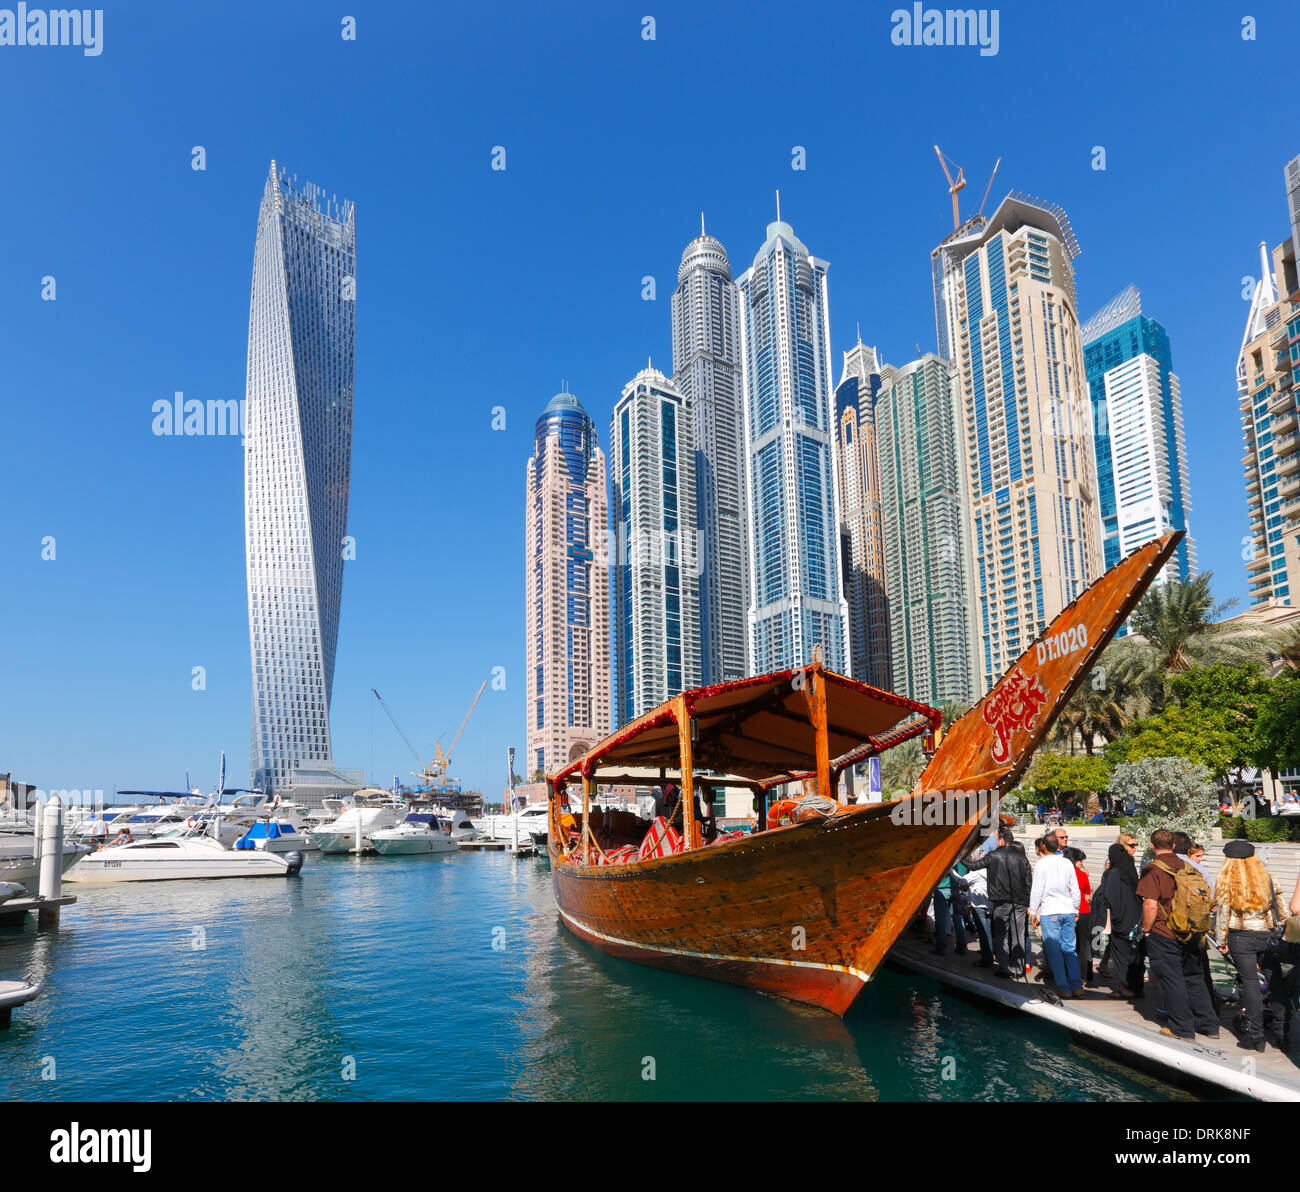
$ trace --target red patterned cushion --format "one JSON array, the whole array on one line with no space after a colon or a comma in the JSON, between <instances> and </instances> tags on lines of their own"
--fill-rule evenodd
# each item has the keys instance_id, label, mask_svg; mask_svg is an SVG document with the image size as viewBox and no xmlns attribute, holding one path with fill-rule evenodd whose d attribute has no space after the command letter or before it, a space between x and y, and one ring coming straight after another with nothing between
<instances>
[{"instance_id":1,"label":"red patterned cushion","mask_svg":"<svg viewBox=\"0 0 1300 1192\"><path fill-rule=\"evenodd\" d=\"M658 858L682 851L683 844L682 837L668 822L663 816L654 819L649 830L640 847L638 854L641 859Z\"/></svg>"}]
</instances>

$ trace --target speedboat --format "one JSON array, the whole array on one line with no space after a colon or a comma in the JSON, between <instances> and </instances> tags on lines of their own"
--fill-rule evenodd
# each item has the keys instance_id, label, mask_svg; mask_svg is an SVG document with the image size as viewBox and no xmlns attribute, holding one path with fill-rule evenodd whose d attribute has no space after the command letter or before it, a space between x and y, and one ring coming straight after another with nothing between
<instances>
[{"instance_id":1,"label":"speedboat","mask_svg":"<svg viewBox=\"0 0 1300 1192\"><path fill-rule=\"evenodd\" d=\"M374 851L370 833L396 826L400 822L397 809L385 802L369 802L366 796L388 796L388 792L363 790L358 792L353 805L345 809L334 820L311 829L312 838L322 853L330 854Z\"/></svg>"},{"instance_id":2,"label":"speedboat","mask_svg":"<svg viewBox=\"0 0 1300 1192\"><path fill-rule=\"evenodd\" d=\"M144 839L125 844L107 846L78 860L63 876L66 882L94 883L230 877L289 876L301 870L303 857L300 851L281 854L253 848L234 850L210 836L192 835L172 838Z\"/></svg>"},{"instance_id":3,"label":"speedboat","mask_svg":"<svg viewBox=\"0 0 1300 1192\"><path fill-rule=\"evenodd\" d=\"M35 999L42 991L45 982L26 977L18 981L0 980L0 1029L7 1028L10 1024L13 1009Z\"/></svg>"},{"instance_id":4,"label":"speedboat","mask_svg":"<svg viewBox=\"0 0 1300 1192\"><path fill-rule=\"evenodd\" d=\"M458 843L443 826L442 822L431 812L411 812L399 825L370 833L370 839L376 852L382 855L419 855L454 852L458 851Z\"/></svg>"},{"instance_id":5,"label":"speedboat","mask_svg":"<svg viewBox=\"0 0 1300 1192\"><path fill-rule=\"evenodd\" d=\"M316 845L305 833L298 831L290 819L269 817L255 822L236 840L232 847L237 850L255 849L283 855L297 851L301 852L316 849Z\"/></svg>"},{"instance_id":6,"label":"speedboat","mask_svg":"<svg viewBox=\"0 0 1300 1192\"><path fill-rule=\"evenodd\" d=\"M442 815L442 820L451 839L455 841L479 839L483 835L474 825L467 812L462 809L454 809Z\"/></svg>"},{"instance_id":7,"label":"speedboat","mask_svg":"<svg viewBox=\"0 0 1300 1192\"><path fill-rule=\"evenodd\" d=\"M0 838L0 882L18 883L34 889L39 882L40 860L36 853L36 837L32 835L7 834ZM65 839L62 843L62 870L66 870L89 852L88 846Z\"/></svg>"}]
</instances>

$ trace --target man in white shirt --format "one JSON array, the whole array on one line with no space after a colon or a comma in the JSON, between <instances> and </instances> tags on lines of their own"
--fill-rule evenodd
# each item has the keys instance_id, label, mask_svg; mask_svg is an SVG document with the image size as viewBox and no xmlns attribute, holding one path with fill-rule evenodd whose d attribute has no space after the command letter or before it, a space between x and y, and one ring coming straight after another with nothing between
<instances>
[{"instance_id":1,"label":"man in white shirt","mask_svg":"<svg viewBox=\"0 0 1300 1192\"><path fill-rule=\"evenodd\" d=\"M1043 838L1048 854L1038 859L1034 869L1030 900L1030 918L1041 931L1043 945L1057 989L1063 997L1082 998L1082 983L1076 948L1075 924L1081 903L1080 891L1074 865L1059 853L1060 844L1053 832Z\"/></svg>"}]
</instances>

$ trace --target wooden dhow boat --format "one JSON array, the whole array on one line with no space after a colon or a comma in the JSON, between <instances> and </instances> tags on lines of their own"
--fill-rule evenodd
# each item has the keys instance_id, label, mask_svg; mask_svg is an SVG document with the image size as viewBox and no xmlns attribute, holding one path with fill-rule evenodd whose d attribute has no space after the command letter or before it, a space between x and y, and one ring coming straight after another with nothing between
<instances>
[{"instance_id":1,"label":"wooden dhow boat","mask_svg":"<svg viewBox=\"0 0 1300 1192\"><path fill-rule=\"evenodd\" d=\"M1062 708L1172 554L1181 533L1154 540L1123 559L1061 612L984 698L952 726L940 743L939 711L826 670L820 663L685 692L624 726L549 780L548 843L556 901L563 924L578 937L611 956L736 984L844 1014L941 878L996 816L997 801L1017 780ZM912 792L889 802L845 805L833 800L844 769L920 735L934 752ZM595 806L596 787L605 783L678 784L681 831L668 822ZM698 815L697 796L731 786L754 791L763 830L710 837L712 824ZM804 791L804 797L773 800L779 786ZM580 781L580 803L568 793Z\"/></svg>"}]
</instances>

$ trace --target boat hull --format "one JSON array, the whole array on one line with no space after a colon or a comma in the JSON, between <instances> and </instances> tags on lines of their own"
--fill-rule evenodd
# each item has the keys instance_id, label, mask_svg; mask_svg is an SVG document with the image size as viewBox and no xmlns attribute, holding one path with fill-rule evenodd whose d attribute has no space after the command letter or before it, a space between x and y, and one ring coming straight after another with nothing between
<instances>
[{"instance_id":1,"label":"boat hull","mask_svg":"<svg viewBox=\"0 0 1300 1192\"><path fill-rule=\"evenodd\" d=\"M382 833L378 833L372 839L373 846L378 855L395 856L423 855L459 853L459 846L448 837L407 835L400 837L387 837Z\"/></svg>"},{"instance_id":2,"label":"boat hull","mask_svg":"<svg viewBox=\"0 0 1300 1192\"><path fill-rule=\"evenodd\" d=\"M845 1014L893 944L978 827L978 817L967 819L955 799L947 809L947 824L898 823L922 817L897 813L909 800L857 807L831 819L781 828L664 858L622 865L582 866L563 861L551 841L552 879L562 922L572 933L605 953L656 967L726 982Z\"/></svg>"}]
</instances>

